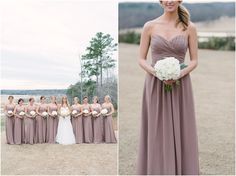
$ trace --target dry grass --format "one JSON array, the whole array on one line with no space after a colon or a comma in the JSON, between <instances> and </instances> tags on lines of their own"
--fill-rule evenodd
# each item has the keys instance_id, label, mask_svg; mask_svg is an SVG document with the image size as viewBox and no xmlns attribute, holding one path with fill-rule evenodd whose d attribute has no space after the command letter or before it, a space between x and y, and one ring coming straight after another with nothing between
<instances>
[{"instance_id":1,"label":"dry grass","mask_svg":"<svg viewBox=\"0 0 236 176\"><path fill-rule=\"evenodd\" d=\"M80 144L70 145L48 144L22 145L9 145L5 144L5 131L2 134L2 141L1 150L2 154L1 159L1 174L5 175L68 175L113 175L117 174L117 144Z\"/></svg>"}]
</instances>

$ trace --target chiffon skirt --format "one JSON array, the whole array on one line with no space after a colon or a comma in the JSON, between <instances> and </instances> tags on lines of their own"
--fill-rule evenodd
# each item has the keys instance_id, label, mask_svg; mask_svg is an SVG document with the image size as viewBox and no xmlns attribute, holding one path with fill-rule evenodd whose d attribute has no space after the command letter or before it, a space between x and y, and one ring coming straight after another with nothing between
<instances>
[{"instance_id":1,"label":"chiffon skirt","mask_svg":"<svg viewBox=\"0 0 236 176\"><path fill-rule=\"evenodd\" d=\"M180 79L180 86L174 85L173 86L172 92L165 92L164 87L164 83L155 77L148 74L145 82L143 94L143 101L141 116L141 126L139 148L138 153L137 174L142 175L162 175L166 174L173 175L178 174L187 175L199 175L198 150L198 144L196 128L194 104L191 81L189 74Z\"/></svg>"}]
</instances>

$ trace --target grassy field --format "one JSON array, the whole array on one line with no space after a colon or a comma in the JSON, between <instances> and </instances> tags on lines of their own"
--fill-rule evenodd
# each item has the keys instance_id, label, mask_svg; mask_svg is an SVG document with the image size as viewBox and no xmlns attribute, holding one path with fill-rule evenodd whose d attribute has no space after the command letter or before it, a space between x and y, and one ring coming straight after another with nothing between
<instances>
[{"instance_id":1,"label":"grassy field","mask_svg":"<svg viewBox=\"0 0 236 176\"><path fill-rule=\"evenodd\" d=\"M234 147L235 147L234 140L235 138L234 127L234 64L235 66L234 52L222 51L199 50L199 66L191 73L195 102L199 143L200 161L200 166L201 174L226 175L234 175L235 158ZM138 140L141 102L144 80L145 73L138 65L137 61L139 50L138 45L120 44L119 49L119 105L120 109L119 114L120 145L119 150L119 170L120 174L135 174L135 168L137 152L137 146ZM189 55L186 55L187 61L189 60Z\"/></svg>"}]
</instances>

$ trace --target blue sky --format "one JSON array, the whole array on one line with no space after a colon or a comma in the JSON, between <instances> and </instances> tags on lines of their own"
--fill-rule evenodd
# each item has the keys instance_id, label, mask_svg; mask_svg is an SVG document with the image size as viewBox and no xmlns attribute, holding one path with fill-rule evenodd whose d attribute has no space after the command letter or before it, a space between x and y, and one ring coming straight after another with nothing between
<instances>
[{"instance_id":1,"label":"blue sky","mask_svg":"<svg viewBox=\"0 0 236 176\"><path fill-rule=\"evenodd\" d=\"M52 1L42 0L37 0L33 1L27 0L6 0L1 2L2 21L1 36L1 89L32 89L65 88L79 80L78 74L80 66L78 56L84 53L85 49L88 45L91 38L99 31L110 34L118 42L117 33L118 35L118 26L117 7L116 3L108 0L104 1L89 0L85 1L71 0L67 1L57 0ZM114 58L117 59L117 53L115 53Z\"/></svg>"}]
</instances>

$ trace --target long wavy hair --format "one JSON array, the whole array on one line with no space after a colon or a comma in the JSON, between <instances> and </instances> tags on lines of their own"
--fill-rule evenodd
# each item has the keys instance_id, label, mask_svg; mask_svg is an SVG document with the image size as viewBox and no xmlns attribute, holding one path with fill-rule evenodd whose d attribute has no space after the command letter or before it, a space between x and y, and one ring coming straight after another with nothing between
<instances>
[{"instance_id":1,"label":"long wavy hair","mask_svg":"<svg viewBox=\"0 0 236 176\"><path fill-rule=\"evenodd\" d=\"M178 17L179 17L177 21L176 22L175 26L177 27L180 22L183 27L183 31L185 31L187 28L189 24L190 18L190 14L188 10L180 3L178 7ZM162 3L162 1L160 0L161 5Z\"/></svg>"},{"instance_id":2,"label":"long wavy hair","mask_svg":"<svg viewBox=\"0 0 236 176\"><path fill-rule=\"evenodd\" d=\"M63 99L66 99L66 103L67 107L71 107L70 106L67 96L63 96L61 100L61 106L63 106L64 102L63 103Z\"/></svg>"}]
</instances>

